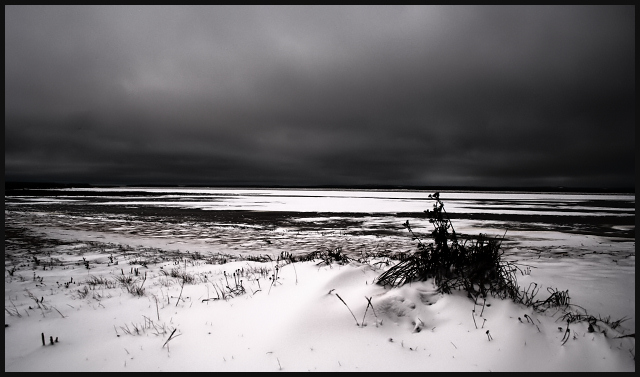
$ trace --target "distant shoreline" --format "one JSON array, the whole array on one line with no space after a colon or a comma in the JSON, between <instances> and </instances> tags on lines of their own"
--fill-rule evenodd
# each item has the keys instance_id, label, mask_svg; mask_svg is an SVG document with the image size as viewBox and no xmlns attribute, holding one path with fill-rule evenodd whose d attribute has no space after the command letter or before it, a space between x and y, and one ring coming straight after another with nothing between
<instances>
[{"instance_id":1,"label":"distant shoreline","mask_svg":"<svg viewBox=\"0 0 640 377\"><path fill-rule=\"evenodd\" d=\"M304 186L260 185L187 185L165 184L139 184L117 185L100 185L85 183L36 182L6 181L4 187L6 195L15 190L39 190L69 188L181 188L250 189L325 189L348 190L410 190L435 192L440 191L499 191L528 192L603 193L619 193L624 194L635 193L635 187L596 188L592 187L561 187L539 186L522 186L518 187L508 186L418 186L396 185L313 185Z\"/></svg>"}]
</instances>

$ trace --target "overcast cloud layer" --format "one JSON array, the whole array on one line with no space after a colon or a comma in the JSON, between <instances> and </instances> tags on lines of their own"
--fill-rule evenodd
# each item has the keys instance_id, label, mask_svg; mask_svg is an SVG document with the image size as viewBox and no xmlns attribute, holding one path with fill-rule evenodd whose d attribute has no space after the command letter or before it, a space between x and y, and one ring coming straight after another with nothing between
<instances>
[{"instance_id":1,"label":"overcast cloud layer","mask_svg":"<svg viewBox=\"0 0 640 377\"><path fill-rule=\"evenodd\" d=\"M195 7L5 6L5 180L84 182L99 184L151 183L229 185L436 185L634 187L635 179L635 7L505 7L430 7L297 7L217 6Z\"/></svg>"}]
</instances>

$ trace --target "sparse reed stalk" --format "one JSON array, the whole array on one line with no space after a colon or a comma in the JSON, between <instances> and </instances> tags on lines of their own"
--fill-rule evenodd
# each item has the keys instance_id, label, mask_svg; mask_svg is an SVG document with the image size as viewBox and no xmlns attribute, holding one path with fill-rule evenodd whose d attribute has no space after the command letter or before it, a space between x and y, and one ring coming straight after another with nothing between
<instances>
[{"instance_id":1,"label":"sparse reed stalk","mask_svg":"<svg viewBox=\"0 0 640 377\"><path fill-rule=\"evenodd\" d=\"M356 321L356 325L358 326L360 325L357 320L355 316L344 300L340 297L338 293L336 293L336 295L348 309L352 315L355 321Z\"/></svg>"},{"instance_id":2,"label":"sparse reed stalk","mask_svg":"<svg viewBox=\"0 0 640 377\"><path fill-rule=\"evenodd\" d=\"M147 276L147 272L145 271L143 280L139 288L142 289L143 286L146 281Z\"/></svg>"},{"instance_id":3,"label":"sparse reed stalk","mask_svg":"<svg viewBox=\"0 0 640 377\"><path fill-rule=\"evenodd\" d=\"M176 307L177 307L181 298L181 297L185 283L185 280L183 280L181 287L180 295L179 296L176 302Z\"/></svg>"},{"instance_id":4,"label":"sparse reed stalk","mask_svg":"<svg viewBox=\"0 0 640 377\"><path fill-rule=\"evenodd\" d=\"M295 267L295 260L294 262L293 257L289 252L288 256L290 261L290 263L293 267L296 281L295 279L296 286L298 284L298 280L297 271Z\"/></svg>"},{"instance_id":5,"label":"sparse reed stalk","mask_svg":"<svg viewBox=\"0 0 640 377\"><path fill-rule=\"evenodd\" d=\"M569 340L570 336L570 323L571 322L567 321L567 327L565 332L563 336L561 345L563 345Z\"/></svg>"},{"instance_id":6,"label":"sparse reed stalk","mask_svg":"<svg viewBox=\"0 0 640 377\"><path fill-rule=\"evenodd\" d=\"M5 311L11 316L15 315L18 317L22 317L14 303L9 296L9 301L10 301L13 307L13 309L11 312L5 305Z\"/></svg>"},{"instance_id":7,"label":"sparse reed stalk","mask_svg":"<svg viewBox=\"0 0 640 377\"><path fill-rule=\"evenodd\" d=\"M275 271L271 277L270 276L271 284L268 293L269 294L270 294L271 288L275 285L279 278L278 275L280 267L277 263L275 267L274 266L274 271Z\"/></svg>"},{"instance_id":8,"label":"sparse reed stalk","mask_svg":"<svg viewBox=\"0 0 640 377\"><path fill-rule=\"evenodd\" d=\"M157 313L158 322L160 320L159 315L158 300L156 295L153 295L155 301Z\"/></svg>"},{"instance_id":9,"label":"sparse reed stalk","mask_svg":"<svg viewBox=\"0 0 640 377\"><path fill-rule=\"evenodd\" d=\"M365 322L366 314L368 310L369 305L368 304L366 308L365 309L365 311L363 316L363 320L362 320L360 325L362 326L360 327L364 327Z\"/></svg>"},{"instance_id":10,"label":"sparse reed stalk","mask_svg":"<svg viewBox=\"0 0 640 377\"><path fill-rule=\"evenodd\" d=\"M367 300L367 306L364 313L363 318L363 320L361 324L361 327L364 327L365 320L368 308L371 307L375 317L376 317L376 326L378 325L377 320L377 316L375 312L374 308L371 302L372 297L367 298L365 295L365 299Z\"/></svg>"},{"instance_id":11,"label":"sparse reed stalk","mask_svg":"<svg viewBox=\"0 0 640 377\"><path fill-rule=\"evenodd\" d=\"M164 346L168 344L172 339L174 339L180 335L182 334L176 335L174 338L174 335L177 329L174 329L167 340L163 345L162 348L164 348Z\"/></svg>"},{"instance_id":12,"label":"sparse reed stalk","mask_svg":"<svg viewBox=\"0 0 640 377\"><path fill-rule=\"evenodd\" d=\"M489 341L491 341L493 339L491 335L489 330L487 330L486 333L487 336Z\"/></svg>"},{"instance_id":13,"label":"sparse reed stalk","mask_svg":"<svg viewBox=\"0 0 640 377\"><path fill-rule=\"evenodd\" d=\"M56 307L52 306L53 310L54 309L60 314L62 318L66 318Z\"/></svg>"}]
</instances>

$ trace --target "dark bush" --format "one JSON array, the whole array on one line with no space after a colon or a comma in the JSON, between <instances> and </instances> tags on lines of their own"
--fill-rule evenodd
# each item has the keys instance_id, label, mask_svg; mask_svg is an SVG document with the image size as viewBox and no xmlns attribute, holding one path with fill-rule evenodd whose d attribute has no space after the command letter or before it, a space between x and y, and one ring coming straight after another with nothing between
<instances>
[{"instance_id":1,"label":"dark bush","mask_svg":"<svg viewBox=\"0 0 640 377\"><path fill-rule=\"evenodd\" d=\"M481 234L477 237L461 243L444 209L444 205L437 192L429 197L435 200L432 210L425 211L429 217L429 222L435 227L431 233L433 243L426 243L416 236L407 220L404 225L418 243L416 251L378 277L377 283L384 286L396 287L414 281L423 281L433 278L440 293L448 293L456 289L464 289L474 299L480 296L484 297L491 295L503 298L509 297L515 300L518 296L518 286L516 280L516 272L519 268L511 263L502 260L501 239L491 238Z\"/></svg>"}]
</instances>

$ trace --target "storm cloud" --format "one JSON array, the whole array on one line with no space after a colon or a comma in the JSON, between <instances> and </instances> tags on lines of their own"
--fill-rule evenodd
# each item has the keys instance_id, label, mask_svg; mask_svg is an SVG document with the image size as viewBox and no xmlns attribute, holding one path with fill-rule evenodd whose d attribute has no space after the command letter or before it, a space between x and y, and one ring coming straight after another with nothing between
<instances>
[{"instance_id":1,"label":"storm cloud","mask_svg":"<svg viewBox=\"0 0 640 377\"><path fill-rule=\"evenodd\" d=\"M397 185L635 187L635 6L68 6L5 6L5 180L75 182L112 184L292 185Z\"/></svg>"}]
</instances>

